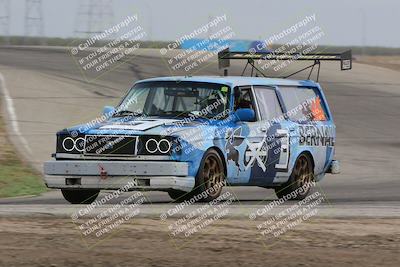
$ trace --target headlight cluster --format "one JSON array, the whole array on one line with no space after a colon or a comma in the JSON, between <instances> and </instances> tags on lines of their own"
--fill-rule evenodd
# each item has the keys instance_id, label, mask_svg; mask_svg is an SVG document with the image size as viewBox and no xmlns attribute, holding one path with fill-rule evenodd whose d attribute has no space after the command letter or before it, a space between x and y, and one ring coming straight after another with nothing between
<instances>
[{"instance_id":1,"label":"headlight cluster","mask_svg":"<svg viewBox=\"0 0 400 267\"><path fill-rule=\"evenodd\" d=\"M173 151L177 144L177 142L176 138L170 136L148 135L143 135L139 137L138 151L138 155L163 155L163 156L167 155L171 155L172 151Z\"/></svg>"},{"instance_id":2,"label":"headlight cluster","mask_svg":"<svg viewBox=\"0 0 400 267\"><path fill-rule=\"evenodd\" d=\"M171 142L166 139L157 140L153 138L146 140L145 146L146 150L151 154L153 154L159 152L163 154L165 154L169 152L171 148L172 145Z\"/></svg>"},{"instance_id":3,"label":"headlight cluster","mask_svg":"<svg viewBox=\"0 0 400 267\"><path fill-rule=\"evenodd\" d=\"M81 137L74 139L71 137L66 137L62 142L62 147L65 151L70 152L74 150L79 151L77 152L82 152L84 151L85 143L85 139L82 137Z\"/></svg>"},{"instance_id":4,"label":"headlight cluster","mask_svg":"<svg viewBox=\"0 0 400 267\"><path fill-rule=\"evenodd\" d=\"M82 135L76 136L78 137L74 137L64 134L62 134L57 136L57 143L56 152L58 153L62 153L79 154L84 153L85 147L85 137Z\"/></svg>"}]
</instances>

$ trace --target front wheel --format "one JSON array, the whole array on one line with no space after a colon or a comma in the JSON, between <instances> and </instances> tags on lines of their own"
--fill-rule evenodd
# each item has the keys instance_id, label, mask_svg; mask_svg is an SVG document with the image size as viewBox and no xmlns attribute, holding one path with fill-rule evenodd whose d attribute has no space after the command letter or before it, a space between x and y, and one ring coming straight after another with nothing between
<instances>
[{"instance_id":1,"label":"front wheel","mask_svg":"<svg viewBox=\"0 0 400 267\"><path fill-rule=\"evenodd\" d=\"M98 196L100 190L93 190L75 189L77 190L69 189L61 189L62 194L65 200L72 204L89 204L93 203Z\"/></svg>"},{"instance_id":2,"label":"front wheel","mask_svg":"<svg viewBox=\"0 0 400 267\"><path fill-rule=\"evenodd\" d=\"M224 166L221 157L215 149L210 149L206 154L201 162L200 167L198 173L196 177L196 189L194 193L196 195L201 195L201 201L209 202L215 199L220 196L223 187L225 182L225 175Z\"/></svg>"},{"instance_id":3,"label":"front wheel","mask_svg":"<svg viewBox=\"0 0 400 267\"><path fill-rule=\"evenodd\" d=\"M311 160L307 154L301 154L296 161L295 165L288 181L288 182L277 188L275 188L275 192L278 198L288 198L288 200L301 200L305 198L308 194L311 188L311 183L313 182L314 178L313 168Z\"/></svg>"},{"instance_id":4,"label":"front wheel","mask_svg":"<svg viewBox=\"0 0 400 267\"><path fill-rule=\"evenodd\" d=\"M168 191L168 195L176 202L184 202L185 200L189 200L192 196L192 192L187 192L173 189L173 190Z\"/></svg>"}]
</instances>

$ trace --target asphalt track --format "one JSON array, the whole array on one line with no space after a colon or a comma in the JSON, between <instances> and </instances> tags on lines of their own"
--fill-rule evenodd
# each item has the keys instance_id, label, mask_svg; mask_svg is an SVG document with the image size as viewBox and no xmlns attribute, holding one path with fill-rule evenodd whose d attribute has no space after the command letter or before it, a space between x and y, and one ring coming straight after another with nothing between
<instances>
[{"instance_id":1,"label":"asphalt track","mask_svg":"<svg viewBox=\"0 0 400 267\"><path fill-rule=\"evenodd\" d=\"M337 149L336 158L341 161L342 173L338 175L327 175L320 185L332 205L359 207L368 205L383 210L387 207L392 207L391 214L399 214L397 208L400 202L400 143L399 139L400 125L400 73L392 70L354 63L352 71L340 72L338 63L324 63L320 78L337 126ZM0 52L0 72L4 78L1 86L7 89L14 105L17 121L10 119L6 121L12 141L22 155L40 171L43 160L48 160L55 147L55 131L79 123L88 121L99 115L104 105L117 103L119 99L135 80L151 77L171 75L170 71L157 50L143 50L135 57L93 81L87 81L65 49L39 48L11 48L1 47ZM38 197L4 199L0 200L1 207L8 211L11 206L14 210L28 204L39 207L44 204L60 208L68 208L59 191L52 191ZM241 204L246 205L258 204L263 200L275 200L274 191L260 188L239 187L233 189ZM155 205L163 205L171 201L165 192L148 193L149 201ZM220 74L215 60L195 75ZM28 148L21 142L21 138L13 127L16 121L22 136L26 139ZM239 67L234 66L232 75L240 75ZM7 114L6 118L11 118L6 109Z\"/></svg>"}]
</instances>

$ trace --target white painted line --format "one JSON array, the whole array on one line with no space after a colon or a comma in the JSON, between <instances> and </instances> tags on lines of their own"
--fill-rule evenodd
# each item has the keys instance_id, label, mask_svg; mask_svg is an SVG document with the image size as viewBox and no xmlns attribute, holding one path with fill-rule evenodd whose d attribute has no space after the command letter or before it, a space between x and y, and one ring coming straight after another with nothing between
<instances>
[{"instance_id":1,"label":"white painted line","mask_svg":"<svg viewBox=\"0 0 400 267\"><path fill-rule=\"evenodd\" d=\"M11 123L12 129L15 135L19 138L21 143L26 150L30 155L33 155L32 151L27 141L23 135L21 134L20 129L18 123L17 116L15 110L13 99L12 99L6 86L5 80L2 74L0 72L0 89L2 89L6 105L6 109L8 113Z\"/></svg>"}]
</instances>

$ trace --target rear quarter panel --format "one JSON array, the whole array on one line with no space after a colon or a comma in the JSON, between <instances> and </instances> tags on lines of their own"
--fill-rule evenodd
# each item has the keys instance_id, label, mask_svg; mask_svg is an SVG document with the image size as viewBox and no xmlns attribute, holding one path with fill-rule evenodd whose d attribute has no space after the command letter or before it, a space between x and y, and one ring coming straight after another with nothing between
<instances>
[{"instance_id":1,"label":"rear quarter panel","mask_svg":"<svg viewBox=\"0 0 400 267\"><path fill-rule=\"evenodd\" d=\"M288 172L291 173L298 157L303 153L309 154L312 158L314 168L314 172L316 181L320 180L324 177L325 173L332 161L335 153L336 129L330 109L325 96L319 84L312 87L317 93L321 100L321 102L324 106L327 117L327 121L320 121L298 122L289 121L282 123L284 128L290 129L290 158ZM310 89L310 85L306 86Z\"/></svg>"}]
</instances>

